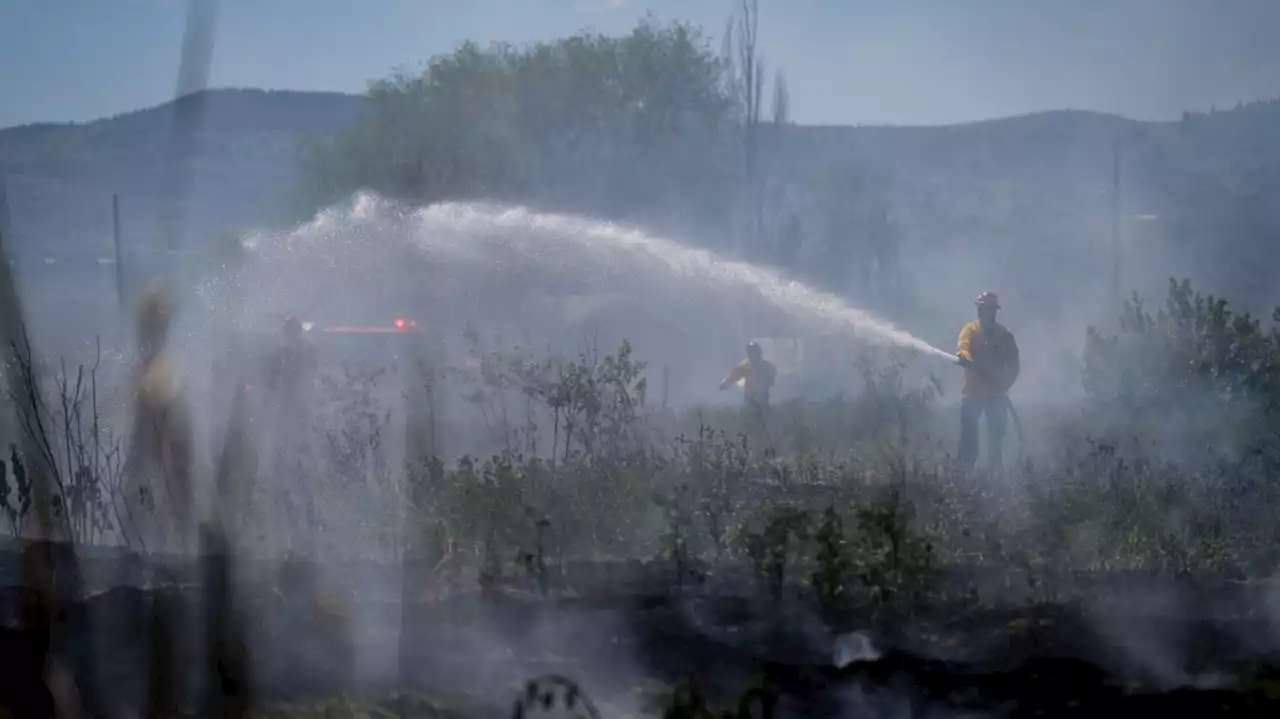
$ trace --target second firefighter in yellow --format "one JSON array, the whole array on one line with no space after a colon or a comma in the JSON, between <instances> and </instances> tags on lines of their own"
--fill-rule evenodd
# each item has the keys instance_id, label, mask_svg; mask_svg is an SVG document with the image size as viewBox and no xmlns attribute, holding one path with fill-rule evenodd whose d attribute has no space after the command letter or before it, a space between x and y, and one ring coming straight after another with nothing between
<instances>
[{"instance_id":1,"label":"second firefighter in yellow","mask_svg":"<svg viewBox=\"0 0 1280 719\"><path fill-rule=\"evenodd\" d=\"M769 403L769 394L776 378L777 371L775 365L764 359L759 343L752 341L747 344L747 358L733 368L720 384L720 390L724 390L736 384L741 384L745 400L749 406L761 408L767 407Z\"/></svg>"}]
</instances>

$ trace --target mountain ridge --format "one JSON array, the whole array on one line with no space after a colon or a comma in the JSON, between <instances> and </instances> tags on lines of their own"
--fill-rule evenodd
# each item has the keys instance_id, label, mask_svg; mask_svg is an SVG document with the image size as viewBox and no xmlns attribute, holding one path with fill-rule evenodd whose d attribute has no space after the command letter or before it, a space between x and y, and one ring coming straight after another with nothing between
<instances>
[{"instance_id":1,"label":"mountain ridge","mask_svg":"<svg viewBox=\"0 0 1280 719\"><path fill-rule=\"evenodd\" d=\"M195 93L167 102L85 122L32 123L0 129L0 179L6 183L16 253L27 254L34 246L45 252L60 247L74 250L77 236L102 234L103 210L112 194L119 194L127 210L122 220L126 244L136 243L152 224L137 215L140 210L148 215L165 188L165 164L170 152L169 139L175 118L185 105L199 102L202 117L185 163L193 178L190 194L195 205L191 220L197 235L281 220L278 207L288 203L284 195L294 178L297 144L306 138L330 136L357 121L365 107L364 96L338 92L220 88ZM915 144L918 139L956 134L999 132L1002 128L1061 122L1130 126L1139 122L1118 116L1082 111L1052 111L955 125L929 126L893 126L797 125L790 128L802 155L807 144L831 144L837 153L847 151L875 156L880 137L891 136L890 152L896 143ZM813 149L814 157L830 156L831 150ZM893 165L897 160L885 156L879 164Z\"/></svg>"},{"instance_id":2,"label":"mountain ridge","mask_svg":"<svg viewBox=\"0 0 1280 719\"><path fill-rule=\"evenodd\" d=\"M1070 266L1090 283L1106 284L1086 265L1108 250L1112 149L1117 139L1123 143L1125 213L1189 218L1167 256L1177 261L1167 267L1144 262L1155 279L1188 268L1200 271L1210 244L1227 236L1254 244L1280 222L1268 214L1268 198L1280 198L1280 99L1207 113L1187 113L1181 120L1155 122L1084 110L1054 110L953 125L921 126L790 125L781 173L803 184L838 165L863 168L891 182L893 213L905 231L903 258L921 278L948 271L963 257L977 268L965 285L999 276L1001 263L1038 272ZM111 254L111 196L120 196L122 236L129 265L153 247L172 172L170 135L178 112L198 102L202 118L182 162L188 177L185 246L195 247L226 231L296 222L300 208L290 205L297 178L299 143L328 136L354 124L366 107L363 96L332 92L222 88L84 123L35 123L0 130L0 174L10 206L10 256L36 273L52 273L47 258L91 264ZM1042 281L1045 305L1057 301L1064 289ZM1264 302L1279 300L1260 276L1253 284ZM1236 220L1243 198L1253 198L1248 223ZM1236 288L1235 278L1223 269L1220 287Z\"/></svg>"},{"instance_id":3,"label":"mountain ridge","mask_svg":"<svg viewBox=\"0 0 1280 719\"><path fill-rule=\"evenodd\" d=\"M232 86L225 86L206 89L159 103L86 120L60 121L38 121L0 127L0 136L13 131L40 129L64 129L89 126L127 119L134 116L160 111L195 96L219 96L240 93L250 95L299 100L325 99L337 102L349 102L362 105L365 100L363 94L337 91L278 89ZM1140 124L1171 124L1179 120L1141 120L1116 113L1070 108L1056 108L960 122L942 123L893 124L879 123L794 123L800 127L811 129L884 129L895 130L961 128L1014 121L1050 115L1072 115L1105 118Z\"/></svg>"}]
</instances>

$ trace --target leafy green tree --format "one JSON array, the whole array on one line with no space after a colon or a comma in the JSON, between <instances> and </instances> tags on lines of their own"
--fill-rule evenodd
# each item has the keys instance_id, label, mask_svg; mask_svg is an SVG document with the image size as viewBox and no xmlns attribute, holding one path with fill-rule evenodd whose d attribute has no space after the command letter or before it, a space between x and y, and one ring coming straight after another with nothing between
<instances>
[{"instance_id":1,"label":"leafy green tree","mask_svg":"<svg viewBox=\"0 0 1280 719\"><path fill-rule=\"evenodd\" d=\"M484 48L468 42L449 54L433 58L421 74L400 73L370 85L368 112L358 123L332 140L310 146L303 158L304 193L311 205L331 203L361 188L416 202L477 198L537 203L541 206L628 218L679 208L687 219L720 226L729 208L732 164L724 130L733 119L731 100L723 81L724 65L699 32L682 23L661 24L649 18L623 38L587 33L521 48L500 44Z\"/></svg>"},{"instance_id":2,"label":"leafy green tree","mask_svg":"<svg viewBox=\"0 0 1280 719\"><path fill-rule=\"evenodd\" d=\"M1107 423L1138 433L1158 428L1178 427L1177 440L1184 445L1243 446L1255 449L1274 436L1280 414L1280 309L1276 310L1268 327L1250 314L1231 311L1226 300L1196 293L1187 280L1171 281L1164 308L1152 314L1137 297L1126 303L1117 332L1105 334L1094 328L1088 330L1084 355L1084 388L1095 412L1107 418Z\"/></svg>"}]
</instances>

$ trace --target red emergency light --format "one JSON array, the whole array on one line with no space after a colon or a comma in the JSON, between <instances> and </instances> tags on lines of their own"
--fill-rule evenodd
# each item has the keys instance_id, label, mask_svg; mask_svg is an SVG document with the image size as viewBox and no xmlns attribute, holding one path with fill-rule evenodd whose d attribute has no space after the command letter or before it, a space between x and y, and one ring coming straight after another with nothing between
<instances>
[{"instance_id":1,"label":"red emergency light","mask_svg":"<svg viewBox=\"0 0 1280 719\"><path fill-rule=\"evenodd\" d=\"M416 320L401 316L395 318L390 325L364 326L345 326L324 328L320 331L327 334L388 334L417 332L419 325Z\"/></svg>"}]
</instances>

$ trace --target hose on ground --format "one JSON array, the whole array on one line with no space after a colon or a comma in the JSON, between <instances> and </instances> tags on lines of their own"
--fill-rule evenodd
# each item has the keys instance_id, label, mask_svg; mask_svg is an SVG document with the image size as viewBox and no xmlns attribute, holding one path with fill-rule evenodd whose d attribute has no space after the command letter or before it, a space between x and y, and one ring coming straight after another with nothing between
<instances>
[{"instance_id":1,"label":"hose on ground","mask_svg":"<svg viewBox=\"0 0 1280 719\"><path fill-rule=\"evenodd\" d=\"M1015 467L1022 465L1025 456L1024 433L1022 424L1018 413L1007 393L1004 397L1008 412L1013 422L1017 439L1018 446L1015 463Z\"/></svg>"}]
</instances>

